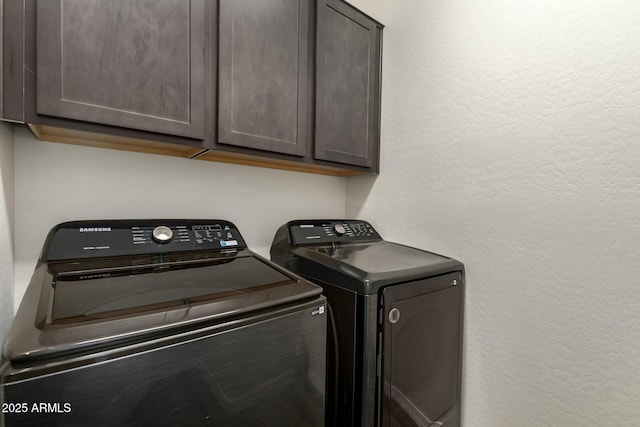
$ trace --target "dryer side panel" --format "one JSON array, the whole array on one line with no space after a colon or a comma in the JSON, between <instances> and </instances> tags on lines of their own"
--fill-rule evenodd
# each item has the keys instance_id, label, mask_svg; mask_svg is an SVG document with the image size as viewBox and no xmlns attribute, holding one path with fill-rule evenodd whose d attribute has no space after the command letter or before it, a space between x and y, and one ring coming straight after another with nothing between
<instances>
[{"instance_id":1,"label":"dryer side panel","mask_svg":"<svg viewBox=\"0 0 640 427\"><path fill-rule=\"evenodd\" d=\"M429 279L397 286L391 286L383 290L383 309L382 313L384 325L383 344L382 403L381 426L417 426L430 425L437 421L448 427L459 426L459 413L462 309L462 274L457 272Z\"/></svg>"}]
</instances>

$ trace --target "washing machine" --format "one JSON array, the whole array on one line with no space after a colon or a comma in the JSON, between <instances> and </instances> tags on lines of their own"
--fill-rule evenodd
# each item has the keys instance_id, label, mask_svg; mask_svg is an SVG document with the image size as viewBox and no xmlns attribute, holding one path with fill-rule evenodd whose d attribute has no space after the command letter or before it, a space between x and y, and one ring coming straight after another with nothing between
<instances>
[{"instance_id":1,"label":"washing machine","mask_svg":"<svg viewBox=\"0 0 640 427\"><path fill-rule=\"evenodd\" d=\"M329 304L326 426L399 426L403 427L422 426L456 427L460 425L463 310L465 277L463 263L449 257L387 241L365 220L297 220L289 222L277 230L271 249L271 260L321 286Z\"/></svg>"},{"instance_id":2,"label":"washing machine","mask_svg":"<svg viewBox=\"0 0 640 427\"><path fill-rule=\"evenodd\" d=\"M249 250L237 227L229 221L210 219L68 221L51 229L34 272L8 336L0 366L1 426L161 426L323 427L325 402L326 304L321 288L289 272Z\"/></svg>"}]
</instances>

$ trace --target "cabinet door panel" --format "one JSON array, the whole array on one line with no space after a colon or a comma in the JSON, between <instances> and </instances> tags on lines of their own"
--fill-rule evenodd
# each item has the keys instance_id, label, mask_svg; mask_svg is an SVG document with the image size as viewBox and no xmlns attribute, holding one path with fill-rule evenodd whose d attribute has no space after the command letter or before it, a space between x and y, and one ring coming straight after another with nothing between
<instances>
[{"instance_id":1,"label":"cabinet door panel","mask_svg":"<svg viewBox=\"0 0 640 427\"><path fill-rule=\"evenodd\" d=\"M37 111L41 114L200 139L205 137L205 74L204 49L205 45L204 0L39 0L37 6Z\"/></svg>"},{"instance_id":2,"label":"cabinet door panel","mask_svg":"<svg viewBox=\"0 0 640 427\"><path fill-rule=\"evenodd\" d=\"M377 101L379 70L379 36L375 22L338 0L323 0L318 2L317 33L315 158L360 166L373 167L375 162L377 142Z\"/></svg>"},{"instance_id":3,"label":"cabinet door panel","mask_svg":"<svg viewBox=\"0 0 640 427\"><path fill-rule=\"evenodd\" d=\"M309 79L308 57L309 53L309 0L220 0L219 60L219 117L218 142L222 143L295 155L304 155L308 141Z\"/></svg>"}]
</instances>

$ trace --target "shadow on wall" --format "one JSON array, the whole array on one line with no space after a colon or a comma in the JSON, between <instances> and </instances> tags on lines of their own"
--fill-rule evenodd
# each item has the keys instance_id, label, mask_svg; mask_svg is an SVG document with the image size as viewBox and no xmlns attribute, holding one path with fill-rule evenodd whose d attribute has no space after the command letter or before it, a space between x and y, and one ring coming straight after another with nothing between
<instances>
[{"instance_id":1,"label":"shadow on wall","mask_svg":"<svg viewBox=\"0 0 640 427\"><path fill-rule=\"evenodd\" d=\"M11 125L0 123L0 234L0 280L0 352L2 351L6 334L13 318L14 311L13 307L14 273L13 238L14 179L13 156L13 129Z\"/></svg>"},{"instance_id":2,"label":"shadow on wall","mask_svg":"<svg viewBox=\"0 0 640 427\"><path fill-rule=\"evenodd\" d=\"M358 218L361 213L379 175L361 175L347 178L346 205L345 211L347 218Z\"/></svg>"},{"instance_id":3,"label":"shadow on wall","mask_svg":"<svg viewBox=\"0 0 640 427\"><path fill-rule=\"evenodd\" d=\"M8 220L11 225L13 218L13 194L14 190L13 153L13 125L0 122L0 144L3 144L0 148L0 177L3 203L4 211L0 213L1 217ZM13 236L13 229L9 228L8 232Z\"/></svg>"}]
</instances>

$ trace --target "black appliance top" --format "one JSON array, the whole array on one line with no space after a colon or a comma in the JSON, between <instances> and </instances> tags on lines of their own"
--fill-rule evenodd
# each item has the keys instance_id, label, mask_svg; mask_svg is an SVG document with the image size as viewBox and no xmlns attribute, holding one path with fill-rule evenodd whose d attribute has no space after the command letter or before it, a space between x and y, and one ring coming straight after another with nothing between
<instances>
[{"instance_id":1,"label":"black appliance top","mask_svg":"<svg viewBox=\"0 0 640 427\"><path fill-rule=\"evenodd\" d=\"M161 334L196 323L227 321L254 311L316 297L322 292L320 288L303 280L248 250L237 228L226 220L102 220L63 223L53 228L46 240L40 259L10 331L4 351L5 358L14 361L48 358L64 353L83 351L90 347L111 345L125 339L130 340L153 334Z\"/></svg>"},{"instance_id":2,"label":"black appliance top","mask_svg":"<svg viewBox=\"0 0 640 427\"><path fill-rule=\"evenodd\" d=\"M275 236L271 249L271 260L310 279L334 284L364 295L375 294L384 286L424 278L456 271L464 271L464 265L456 260L441 255L383 240L368 222L359 220L296 220L281 226Z\"/></svg>"}]
</instances>

